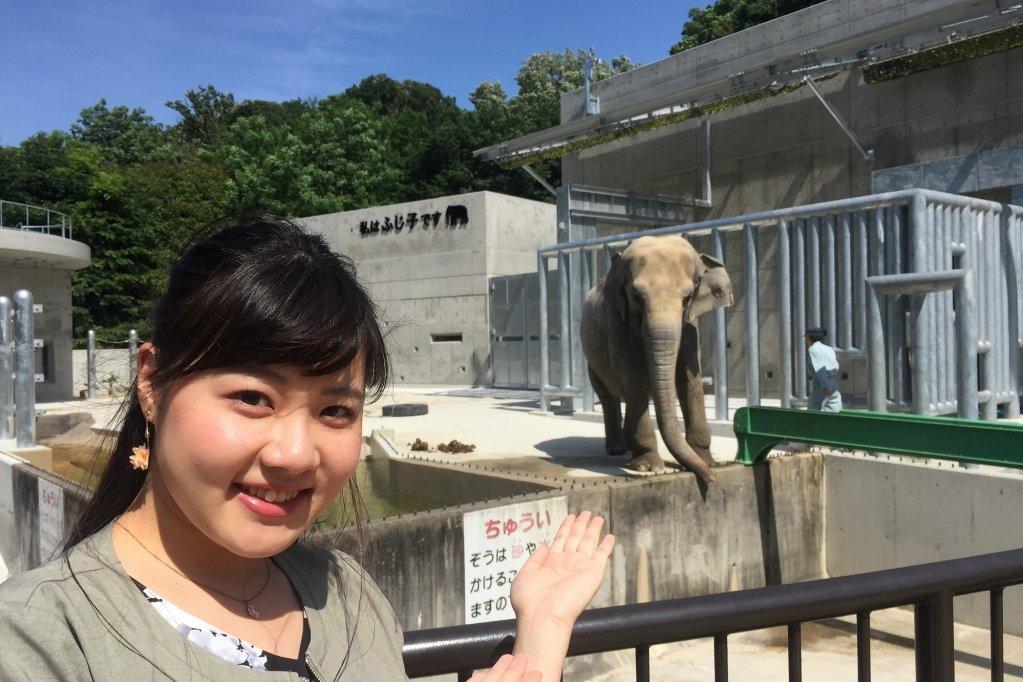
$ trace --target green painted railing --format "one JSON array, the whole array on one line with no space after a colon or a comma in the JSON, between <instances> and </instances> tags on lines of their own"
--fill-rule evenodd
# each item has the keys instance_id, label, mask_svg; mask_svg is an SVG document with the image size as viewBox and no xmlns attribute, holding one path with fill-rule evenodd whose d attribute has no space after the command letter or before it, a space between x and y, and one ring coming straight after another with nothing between
<instances>
[{"instance_id":1,"label":"green painted railing","mask_svg":"<svg viewBox=\"0 0 1023 682\"><path fill-rule=\"evenodd\" d=\"M734 430L738 440L737 462L752 464L762 459L776 445L786 442L798 442L849 449L1000 466L1023 468L1023 425L1012 423L968 420L949 417L930 417L908 414L845 410L839 413L832 413L764 407L747 407L738 409L734 417Z\"/></svg>"}]
</instances>

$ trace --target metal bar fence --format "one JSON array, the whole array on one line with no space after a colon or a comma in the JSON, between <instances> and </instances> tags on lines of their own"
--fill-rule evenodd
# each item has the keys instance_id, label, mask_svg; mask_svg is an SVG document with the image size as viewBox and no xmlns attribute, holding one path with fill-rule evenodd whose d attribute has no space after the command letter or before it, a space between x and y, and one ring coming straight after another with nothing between
<instances>
[{"instance_id":1,"label":"metal bar fence","mask_svg":"<svg viewBox=\"0 0 1023 682\"><path fill-rule=\"evenodd\" d=\"M857 621L857 679L870 680L870 612L908 604L915 607L916 678L918 682L953 679L953 596L990 592L992 679L999 680L1004 671L1002 595L1003 588L1023 583L1023 549L841 577L694 597L587 610L576 623L569 648L569 657L632 648L636 653L636 680L648 674L649 646L713 637L715 682L728 680L727 635L783 625L788 628L789 680L801 680L800 624L832 618L854 615ZM514 642L514 620L493 623L447 627L406 633L403 653L407 675L413 678L454 673L467 680L472 670L490 667L499 655L512 649Z\"/></svg>"},{"instance_id":2,"label":"metal bar fence","mask_svg":"<svg viewBox=\"0 0 1023 682\"><path fill-rule=\"evenodd\" d=\"M70 215L44 207L28 204L8 201L0 199L0 228L40 232L46 234L58 235L68 239L72 238L73 220Z\"/></svg>"},{"instance_id":3,"label":"metal bar fence","mask_svg":"<svg viewBox=\"0 0 1023 682\"><path fill-rule=\"evenodd\" d=\"M1022 380L1020 366L1023 273L1015 266L1023 250L1023 208L952 194L916 189L840 200L554 245L538 249L540 296L545 301L548 259L558 260L561 345L563 368L561 385L551 386L547 336L541 333L541 391L544 410L553 398L578 399L587 410L596 402L587 381L578 330L578 307L586 290L596 282L595 270L581 254L603 254L604 260L640 236L676 234L694 237L709 235L713 255L725 262L734 279L744 281L745 311L743 338L729 344L726 311L718 308L713 314L713 368L716 420L728 420L728 397L738 395L729 383L729 353L745 355L745 386L737 390L749 405L757 405L766 397L778 397L783 405L795 405L806 399L806 369L802 338L805 327L825 325L842 361L866 361L867 404L876 411L895 410L930 415L975 413L971 405L961 404L965 365L979 362L978 405L982 419L1018 415ZM947 272L954 269L967 271L974 305L969 317L979 336L975 348L961 345L956 330L967 324L961 295L968 289L942 290L925 297L893 294L877 304L865 281L873 276ZM758 333L768 313L757 282L764 268L777 268L781 290L767 305L777 304L783 333L773 337ZM779 253L772 264L759 261L756 243L761 232L778 234ZM776 395L766 394L761 360L777 357L781 364ZM725 248L730 234L743 244L732 252ZM740 262L727 262L725 252L738 253ZM576 260L581 273L569 273ZM733 383L744 375L733 370Z\"/></svg>"}]
</instances>

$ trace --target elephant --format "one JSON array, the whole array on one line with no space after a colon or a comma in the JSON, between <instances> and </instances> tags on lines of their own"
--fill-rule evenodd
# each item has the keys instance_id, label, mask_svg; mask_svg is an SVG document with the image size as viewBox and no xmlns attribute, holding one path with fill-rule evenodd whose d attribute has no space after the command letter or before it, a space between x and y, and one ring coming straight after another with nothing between
<instances>
[{"instance_id":1,"label":"elephant","mask_svg":"<svg viewBox=\"0 0 1023 682\"><path fill-rule=\"evenodd\" d=\"M674 458L706 484L714 481L709 453L710 439L701 377L697 317L715 308L733 305L731 281L722 262L699 252L681 235L640 237L631 243L622 253L614 255L607 274L586 295L581 312L581 340L591 384L603 407L606 454L620 456L632 451L628 467L641 472L663 469L649 412L650 398L654 401L658 427L664 441ZM677 419L675 406L680 397L685 427L684 438ZM621 399L627 404L623 428Z\"/></svg>"}]
</instances>

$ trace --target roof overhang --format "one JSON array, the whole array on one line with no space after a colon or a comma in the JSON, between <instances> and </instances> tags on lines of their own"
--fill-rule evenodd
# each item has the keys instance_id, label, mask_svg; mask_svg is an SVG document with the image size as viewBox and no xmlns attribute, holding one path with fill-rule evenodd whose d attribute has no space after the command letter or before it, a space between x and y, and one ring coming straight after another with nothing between
<instances>
[{"instance_id":1,"label":"roof overhang","mask_svg":"<svg viewBox=\"0 0 1023 682\"><path fill-rule=\"evenodd\" d=\"M600 114L584 115L582 89L562 95L560 125L474 151L475 156L507 166L517 166L547 158L555 158L623 136L692 117L700 116L799 87L807 74L817 78L855 67L902 57L1009 27L1023 20L1023 5L1017 0L882 0L870 4L855 0L830 0L595 83L592 91L600 100Z\"/></svg>"}]
</instances>

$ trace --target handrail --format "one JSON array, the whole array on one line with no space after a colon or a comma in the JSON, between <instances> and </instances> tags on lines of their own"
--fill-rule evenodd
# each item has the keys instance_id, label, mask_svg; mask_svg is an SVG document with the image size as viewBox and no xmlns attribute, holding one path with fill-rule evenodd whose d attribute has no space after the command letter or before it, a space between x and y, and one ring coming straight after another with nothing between
<instances>
[{"instance_id":1,"label":"handrail","mask_svg":"<svg viewBox=\"0 0 1023 682\"><path fill-rule=\"evenodd\" d=\"M42 231L49 235L51 230L59 229L61 237L72 238L73 218L68 214L46 207L0 199L0 229L13 229L27 231ZM24 220L18 220L16 225L5 225L5 210L8 217L17 213L18 218L24 217ZM32 217L42 212L45 216L46 223L32 224ZM10 207L16 207L13 213ZM57 219L55 223L51 218Z\"/></svg>"},{"instance_id":2,"label":"handrail","mask_svg":"<svg viewBox=\"0 0 1023 682\"><path fill-rule=\"evenodd\" d=\"M737 230L747 225L777 224L781 220L797 219L851 211L862 211L906 203L915 197L959 207L991 211L1000 211L1004 204L988 200L925 189L915 188L828 201L818 203L725 217L692 223L686 223L607 236L543 246L537 249L539 255L549 256L558 253L605 245L630 242L643 236L656 236L670 234L709 234L713 229ZM1018 207L1005 205L1011 210Z\"/></svg>"},{"instance_id":3,"label":"handrail","mask_svg":"<svg viewBox=\"0 0 1023 682\"><path fill-rule=\"evenodd\" d=\"M918 680L922 656L941 670L952 661L952 651L932 651L940 646L941 636L930 637L927 633L951 625L951 596L992 590L992 610L996 602L1000 616L1002 588L1023 583L1023 549L840 577L709 595L587 610L575 624L568 655L573 656L710 637L722 639L729 634L785 625L794 626L798 645L798 627L801 623L912 604L924 606L917 613ZM506 620L492 623L438 628L406 633L403 653L407 673L414 678L488 667L514 644L514 621ZM1001 620L992 626L992 641L1001 641ZM942 679L929 675L922 679Z\"/></svg>"},{"instance_id":4,"label":"handrail","mask_svg":"<svg viewBox=\"0 0 1023 682\"><path fill-rule=\"evenodd\" d=\"M749 465L761 460L776 444L795 441L848 449L1008 467L1023 468L1023 426L1015 423L980 421L950 417L930 417L911 414L845 410L835 413L765 407L743 407L736 411L733 422L738 444L736 461Z\"/></svg>"}]
</instances>

